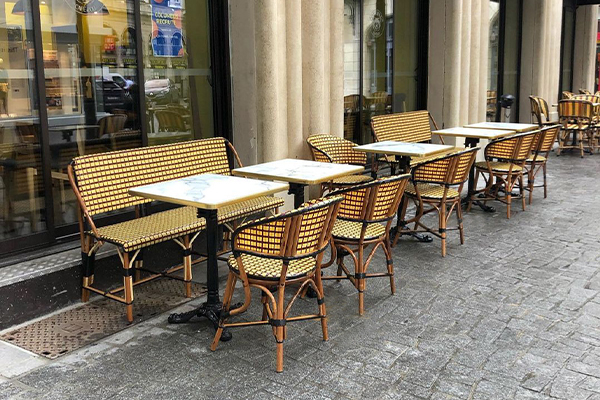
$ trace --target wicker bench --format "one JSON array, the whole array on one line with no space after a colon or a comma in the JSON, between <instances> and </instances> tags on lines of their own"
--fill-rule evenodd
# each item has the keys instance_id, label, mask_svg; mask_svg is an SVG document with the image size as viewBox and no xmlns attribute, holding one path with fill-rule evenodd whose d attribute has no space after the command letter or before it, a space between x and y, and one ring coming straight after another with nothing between
<instances>
[{"instance_id":1,"label":"wicker bench","mask_svg":"<svg viewBox=\"0 0 600 400\"><path fill-rule=\"evenodd\" d=\"M90 292L94 292L127 305L127 319L133 321L133 286L161 276L184 280L186 296L191 297L191 286L192 244L205 227L205 220L197 217L196 209L192 207L181 207L160 212L148 214L148 204L151 200L130 195L129 188L205 173L231 175L231 168L236 162L242 165L233 146L226 139L218 137L208 139L82 156L74 159L68 167L68 176L78 202L83 271L82 301L88 301ZM115 245L124 269L124 287L107 291L93 287L94 275L94 255L105 242ZM138 279L143 266L142 250L148 246L173 239L183 250L183 264L149 276L143 279ZM246 216L276 209L283 204L283 200L276 197L265 196L219 209L219 222L226 225ZM98 226L98 219L106 213L133 207L137 218L106 226ZM172 275L179 269L184 269L183 279ZM124 292L124 296L118 296L119 292Z\"/></svg>"},{"instance_id":2,"label":"wicker bench","mask_svg":"<svg viewBox=\"0 0 600 400\"><path fill-rule=\"evenodd\" d=\"M397 141L415 143L429 143L432 139L431 123L437 131L438 127L433 117L426 109L418 111L389 114L374 116L371 120L371 127L373 138L375 142L386 141ZM396 161L394 156L383 156L376 161L390 164L394 175ZM411 159L411 166L439 157L441 155L437 154L433 156L423 157L418 157ZM462 147L458 147L451 151L456 151L465 150ZM444 144L443 138L438 136L442 144ZM374 163L374 170L377 170L377 163Z\"/></svg>"}]
</instances>

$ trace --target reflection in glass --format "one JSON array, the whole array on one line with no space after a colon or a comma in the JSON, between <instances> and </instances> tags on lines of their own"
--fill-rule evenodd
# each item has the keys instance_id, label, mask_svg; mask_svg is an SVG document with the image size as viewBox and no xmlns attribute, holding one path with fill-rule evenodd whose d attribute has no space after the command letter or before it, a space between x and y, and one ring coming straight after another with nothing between
<instances>
[{"instance_id":1,"label":"reflection in glass","mask_svg":"<svg viewBox=\"0 0 600 400\"><path fill-rule=\"evenodd\" d=\"M141 6L143 54L145 82L144 86L148 125L148 145L155 145L213 136L212 94L210 64L210 47L208 5L207 0L179 0L175 1L153 0L142 0Z\"/></svg>"},{"instance_id":2,"label":"reflection in glass","mask_svg":"<svg viewBox=\"0 0 600 400\"><path fill-rule=\"evenodd\" d=\"M77 210L73 192L70 188L66 172L69 162L77 156L138 147L142 145L139 117L138 84L136 65L135 30L133 0L107 0L88 2L84 8L77 0L49 1L40 0L40 7L46 86L46 104L48 115L52 186L55 208L54 212L57 225L77 222Z\"/></svg>"},{"instance_id":3,"label":"reflection in glass","mask_svg":"<svg viewBox=\"0 0 600 400\"><path fill-rule=\"evenodd\" d=\"M500 8L499 0L489 0L489 29L488 72L488 81L487 98L486 117L487 121L496 121L498 90L498 64L499 60Z\"/></svg>"},{"instance_id":4,"label":"reflection in glass","mask_svg":"<svg viewBox=\"0 0 600 400\"><path fill-rule=\"evenodd\" d=\"M418 107L417 103L418 63L419 31L419 9L419 0L394 0L394 53L393 64L394 70L393 83L394 87L393 94L393 104L394 112L416 111Z\"/></svg>"},{"instance_id":5,"label":"reflection in glass","mask_svg":"<svg viewBox=\"0 0 600 400\"><path fill-rule=\"evenodd\" d=\"M344 58L344 137L348 140L357 142L360 141L360 126L359 122L360 92L360 0L346 0L344 4L344 15L343 38L344 46L343 50Z\"/></svg>"},{"instance_id":6,"label":"reflection in glass","mask_svg":"<svg viewBox=\"0 0 600 400\"><path fill-rule=\"evenodd\" d=\"M521 9L520 0L505 0L506 4L505 22L503 32L504 36L503 65L503 83L502 94L510 94L515 97L515 101L512 106L510 122L518 122L518 114L516 111L519 106L518 101L519 97L518 78L519 64L520 40L519 36L520 32L520 25L519 27Z\"/></svg>"},{"instance_id":7,"label":"reflection in glass","mask_svg":"<svg viewBox=\"0 0 600 400\"><path fill-rule=\"evenodd\" d=\"M565 5L564 12L562 43L561 68L561 75L560 79L561 85L560 92L565 91L573 91L577 92L579 88L572 88L573 75L572 71L574 51L575 19L575 9Z\"/></svg>"},{"instance_id":8,"label":"reflection in glass","mask_svg":"<svg viewBox=\"0 0 600 400\"><path fill-rule=\"evenodd\" d=\"M34 74L33 29L31 17L31 4L29 0L23 0L15 10L16 2L0 1L0 226L0 240L13 238L45 230L44 192L42 179L38 101L35 95L37 87Z\"/></svg>"}]
</instances>

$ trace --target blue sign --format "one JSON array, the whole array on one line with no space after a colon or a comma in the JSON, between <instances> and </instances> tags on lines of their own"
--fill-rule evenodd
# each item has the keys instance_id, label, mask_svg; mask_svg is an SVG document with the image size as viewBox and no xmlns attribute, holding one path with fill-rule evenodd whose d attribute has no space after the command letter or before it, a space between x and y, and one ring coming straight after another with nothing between
<instances>
[{"instance_id":1,"label":"blue sign","mask_svg":"<svg viewBox=\"0 0 600 400\"><path fill-rule=\"evenodd\" d=\"M159 57L183 57L184 53L183 45L181 1L173 0L152 0L152 45L154 56Z\"/></svg>"}]
</instances>

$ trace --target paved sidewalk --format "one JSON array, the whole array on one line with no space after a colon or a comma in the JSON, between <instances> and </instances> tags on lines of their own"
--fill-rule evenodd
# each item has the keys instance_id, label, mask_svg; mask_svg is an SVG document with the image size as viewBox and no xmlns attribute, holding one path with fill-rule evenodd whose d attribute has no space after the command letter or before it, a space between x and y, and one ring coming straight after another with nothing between
<instances>
[{"instance_id":1,"label":"paved sidewalk","mask_svg":"<svg viewBox=\"0 0 600 400\"><path fill-rule=\"evenodd\" d=\"M543 199L543 190L535 189L534 202L524 213L516 203L512 219L507 220L502 204L494 215L476 210L465 216L466 244L460 247L457 232L450 232L447 258L441 258L439 243L423 244L404 239L394 250L397 294L390 297L387 279L368 280L364 317L357 315L357 294L348 282L326 282L330 340L322 343L317 321L290 323L285 349L285 373L275 374L275 342L268 326L233 330L234 339L212 352L208 349L213 333L206 322L169 327L164 314L22 375L0 379L0 398L43 399L144 399L272 398L315 399L321 398L434 399L538 399L547 398L600 400L600 245L600 156L551 156L549 168L549 199ZM301 311L316 308L314 299L298 300L296 310ZM258 301L247 318L259 316ZM374 264L381 269L385 265L380 256Z\"/></svg>"}]
</instances>

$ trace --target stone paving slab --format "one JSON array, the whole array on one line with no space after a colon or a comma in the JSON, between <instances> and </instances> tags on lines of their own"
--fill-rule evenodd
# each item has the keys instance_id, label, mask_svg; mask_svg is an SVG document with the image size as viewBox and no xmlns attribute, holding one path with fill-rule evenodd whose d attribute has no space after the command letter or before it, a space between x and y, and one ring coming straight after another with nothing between
<instances>
[{"instance_id":1,"label":"stone paving slab","mask_svg":"<svg viewBox=\"0 0 600 400\"><path fill-rule=\"evenodd\" d=\"M329 319L330 341L322 342L318 322L289 323L285 352L285 373L275 373L275 343L269 327L235 328L233 341L222 343L214 353L208 349L213 333L206 322L169 326L165 314L53 362L0 383L0 398L57 399L215 399L348 399L573 399L600 400L600 276L599 272L600 202L597 195L600 191L600 157L551 156L548 174L550 188L548 200L536 189L533 203L524 213L517 202L511 220L506 220L504 205L497 205L497 214L487 214L477 210L465 215L466 243L461 247L456 232L449 233L447 258L441 258L438 240L429 245L403 239L394 250L397 293L391 297L387 279L369 279L365 299L365 315L359 318L356 292L348 282L326 281L326 301ZM293 306L298 313L316 309L315 299L301 299ZM261 312L257 302L242 318L258 318ZM373 263L374 270L385 268L381 253Z\"/></svg>"}]
</instances>

